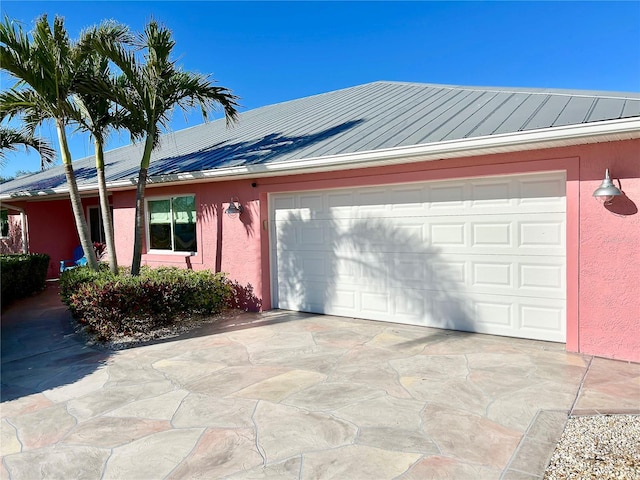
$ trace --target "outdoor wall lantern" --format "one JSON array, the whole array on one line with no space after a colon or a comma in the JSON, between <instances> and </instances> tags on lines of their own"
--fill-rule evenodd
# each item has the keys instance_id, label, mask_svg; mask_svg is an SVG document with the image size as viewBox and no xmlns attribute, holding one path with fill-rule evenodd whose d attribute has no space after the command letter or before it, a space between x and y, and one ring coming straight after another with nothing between
<instances>
[{"instance_id":1,"label":"outdoor wall lantern","mask_svg":"<svg viewBox=\"0 0 640 480\"><path fill-rule=\"evenodd\" d=\"M605 177L602 183L599 188L594 191L593 196L602 201L603 201L604 205L610 205L614 197L622 195L622 191L617 187L615 186L610 178L609 169L606 169Z\"/></svg>"},{"instance_id":2,"label":"outdoor wall lantern","mask_svg":"<svg viewBox=\"0 0 640 480\"><path fill-rule=\"evenodd\" d=\"M235 218L239 216L243 211L243 208L239 201L240 200L236 197L231 197L230 203L228 208L226 209L224 213L228 215L229 215L230 218Z\"/></svg>"}]
</instances>

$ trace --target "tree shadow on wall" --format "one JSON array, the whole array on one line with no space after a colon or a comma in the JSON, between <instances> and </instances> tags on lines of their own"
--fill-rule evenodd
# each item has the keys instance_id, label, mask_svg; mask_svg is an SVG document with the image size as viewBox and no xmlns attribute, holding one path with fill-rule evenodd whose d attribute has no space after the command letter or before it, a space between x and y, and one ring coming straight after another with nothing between
<instances>
[{"instance_id":1,"label":"tree shadow on wall","mask_svg":"<svg viewBox=\"0 0 640 480\"><path fill-rule=\"evenodd\" d=\"M224 233L223 216L226 208L224 203L222 201L214 203L201 203L197 221L203 225L216 224L215 255L215 272L222 272L222 266L223 244L222 240ZM229 280L232 291L232 297L229 307L249 312L255 312L260 311L262 304L262 299L256 296L253 287L250 283L244 285L233 279ZM240 216L239 220L243 225L248 239L255 235L254 230L254 216L251 208L245 207ZM209 228L203 228L203 236L212 235L213 229ZM243 243L239 241L239 246Z\"/></svg>"},{"instance_id":2,"label":"tree shadow on wall","mask_svg":"<svg viewBox=\"0 0 640 480\"><path fill-rule=\"evenodd\" d=\"M279 222L274 259L278 266L278 287L275 293L278 308L318 313L328 313L345 316L357 316L358 308L364 316L377 320L469 331L474 331L473 305L464 291L464 276L445 262L439 249L429 245L420 235L410 229L392 227L377 219L344 220L333 218L314 218L313 211L308 219L293 213Z\"/></svg>"}]
</instances>

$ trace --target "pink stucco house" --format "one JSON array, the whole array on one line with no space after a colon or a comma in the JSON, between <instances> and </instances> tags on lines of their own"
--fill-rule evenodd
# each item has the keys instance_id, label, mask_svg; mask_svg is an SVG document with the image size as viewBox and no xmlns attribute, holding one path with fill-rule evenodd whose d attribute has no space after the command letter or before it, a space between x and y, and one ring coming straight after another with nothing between
<instances>
[{"instance_id":1,"label":"pink stucco house","mask_svg":"<svg viewBox=\"0 0 640 480\"><path fill-rule=\"evenodd\" d=\"M230 277L253 288L254 308L306 311L566 343L568 351L640 362L640 214L640 95L608 92L468 87L392 82L376 82L243 112L237 125L227 130L223 119L165 135L152 161L146 201L146 240L143 264L227 271ZM4 209L25 215L29 250L51 255L50 276L57 277L59 260L68 258L77 243L62 167L3 183L0 198ZM106 168L115 225L118 260L129 265L132 253L135 178L142 147L134 145L108 151ZM74 163L94 239L100 240L97 190L92 157ZM608 170L621 193L605 203L593 196ZM243 212L225 215L230 204Z\"/></svg>"}]
</instances>

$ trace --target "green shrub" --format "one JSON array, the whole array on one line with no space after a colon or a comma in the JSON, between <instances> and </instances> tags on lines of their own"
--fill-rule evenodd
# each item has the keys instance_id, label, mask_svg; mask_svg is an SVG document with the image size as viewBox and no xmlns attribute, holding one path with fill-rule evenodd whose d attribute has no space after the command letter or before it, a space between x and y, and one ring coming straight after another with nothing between
<instances>
[{"instance_id":1,"label":"green shrub","mask_svg":"<svg viewBox=\"0 0 640 480\"><path fill-rule=\"evenodd\" d=\"M80 286L85 283L95 282L97 281L102 282L113 279L116 277L110 273L108 265L101 263L100 266L100 270L97 272L86 266L66 270L60 274L59 285L61 298L64 303L69 304L70 296L74 293L78 291Z\"/></svg>"},{"instance_id":2,"label":"green shrub","mask_svg":"<svg viewBox=\"0 0 640 480\"><path fill-rule=\"evenodd\" d=\"M0 255L1 289L1 300L3 306L7 305L16 299L29 296L36 292L42 290L45 286L50 257L45 254L12 254L12 255Z\"/></svg>"},{"instance_id":3,"label":"green shrub","mask_svg":"<svg viewBox=\"0 0 640 480\"><path fill-rule=\"evenodd\" d=\"M87 267L81 267L62 273L60 282L62 299L69 307L74 317L97 333L101 339L106 340L118 334L127 334L146 331L171 324L192 315L208 315L218 313L226 306L231 297L231 288L225 274L206 271L193 271L174 268L142 269L140 276L133 277L126 274L115 276L107 271L93 272Z\"/></svg>"}]
</instances>

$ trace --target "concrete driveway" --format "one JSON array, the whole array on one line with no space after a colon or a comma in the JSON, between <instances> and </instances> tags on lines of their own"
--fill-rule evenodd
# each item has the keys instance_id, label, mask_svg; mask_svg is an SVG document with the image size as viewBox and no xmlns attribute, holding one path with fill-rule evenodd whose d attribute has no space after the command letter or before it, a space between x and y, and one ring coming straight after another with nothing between
<instances>
[{"instance_id":1,"label":"concrete driveway","mask_svg":"<svg viewBox=\"0 0 640 480\"><path fill-rule=\"evenodd\" d=\"M185 338L116 352L105 352L85 346L68 328L68 314L58 299L55 284L41 294L13 305L2 318L2 395L1 416L2 479L195 479L199 478L356 479L527 479L540 478L570 413L639 412L640 365L566 353L562 344L550 343L343 318L278 311L261 314L241 314L221 325Z\"/></svg>"}]
</instances>

